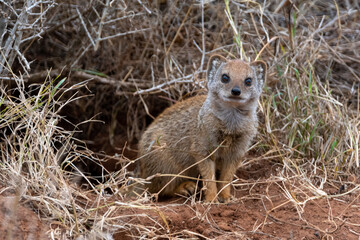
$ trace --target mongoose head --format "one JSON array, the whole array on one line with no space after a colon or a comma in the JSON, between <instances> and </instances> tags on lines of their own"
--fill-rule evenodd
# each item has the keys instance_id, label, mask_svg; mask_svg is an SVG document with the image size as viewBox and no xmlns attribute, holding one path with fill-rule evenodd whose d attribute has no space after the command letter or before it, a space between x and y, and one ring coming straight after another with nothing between
<instances>
[{"instance_id":1,"label":"mongoose head","mask_svg":"<svg viewBox=\"0 0 360 240\"><path fill-rule=\"evenodd\" d=\"M257 101L261 93L266 72L266 64L261 61L257 61L250 63L237 59L233 60L228 60L219 55L214 55L209 59L207 71L207 78L209 94L212 94L217 100L240 109L241 110L249 110L257 107Z\"/></svg>"}]
</instances>

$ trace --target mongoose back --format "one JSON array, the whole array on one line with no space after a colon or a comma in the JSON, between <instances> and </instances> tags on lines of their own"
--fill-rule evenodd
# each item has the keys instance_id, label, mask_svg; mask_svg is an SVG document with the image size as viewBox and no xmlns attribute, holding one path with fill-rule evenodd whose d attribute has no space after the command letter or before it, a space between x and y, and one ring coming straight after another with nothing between
<instances>
[{"instance_id":1,"label":"mongoose back","mask_svg":"<svg viewBox=\"0 0 360 240\"><path fill-rule=\"evenodd\" d=\"M196 188L194 178L202 177L204 188L204 202L227 202L231 199L230 183L241 160L257 132L258 121L256 111L264 80L266 65L262 60L250 63L240 60L226 60L223 56L213 55L209 60L207 72L207 78L208 94L193 97L175 104L167 109L153 121L144 133L139 143L140 165L140 177L145 178L155 175L146 186L149 191L160 195L192 194ZM174 178L178 174L184 177Z\"/></svg>"}]
</instances>

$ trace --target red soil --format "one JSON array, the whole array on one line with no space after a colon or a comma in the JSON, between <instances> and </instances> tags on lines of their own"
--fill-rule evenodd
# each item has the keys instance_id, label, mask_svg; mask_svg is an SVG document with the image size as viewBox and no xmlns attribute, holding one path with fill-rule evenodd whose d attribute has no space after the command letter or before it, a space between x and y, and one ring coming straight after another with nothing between
<instances>
[{"instance_id":1,"label":"red soil","mask_svg":"<svg viewBox=\"0 0 360 240\"><path fill-rule=\"evenodd\" d=\"M28 208L20 205L16 197L4 196L0 196L0 239L13 240L24 239L28 240L49 239L46 232L49 230L49 227L44 224L35 213Z\"/></svg>"},{"instance_id":2,"label":"red soil","mask_svg":"<svg viewBox=\"0 0 360 240\"><path fill-rule=\"evenodd\" d=\"M309 201L300 207L289 201L284 194L283 185L280 181L271 183L267 181L270 176L271 163L261 163L261 167L258 163L246 170L242 170L237 173L240 178L251 175L256 178L248 179L235 191L236 199L228 204L221 204L205 205L198 202L192 204L190 200L184 204L184 198L170 199L160 202L151 204L153 210L123 209L119 208L115 215L147 213L147 216L128 219L129 222L141 224L157 230L153 234L162 234L164 238L180 237L187 238L192 237L198 239L316 239L359 239L360 233L360 207L359 192L351 193L341 197L331 198L319 198ZM326 186L326 193L331 194L337 193L338 188L334 186ZM124 236L132 234L123 232L115 235L115 239L124 239ZM295 198L300 201L305 195L300 194Z\"/></svg>"}]
</instances>

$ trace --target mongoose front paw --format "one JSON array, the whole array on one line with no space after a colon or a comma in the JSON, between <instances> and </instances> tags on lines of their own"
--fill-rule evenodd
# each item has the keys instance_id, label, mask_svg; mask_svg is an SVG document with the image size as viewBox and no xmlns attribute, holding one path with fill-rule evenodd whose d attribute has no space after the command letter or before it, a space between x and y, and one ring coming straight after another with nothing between
<instances>
[{"instance_id":1,"label":"mongoose front paw","mask_svg":"<svg viewBox=\"0 0 360 240\"><path fill-rule=\"evenodd\" d=\"M215 204L219 203L217 196L217 194L213 194L210 193L206 194L205 193L204 202L205 203L209 203L209 204L213 203Z\"/></svg>"},{"instance_id":2,"label":"mongoose front paw","mask_svg":"<svg viewBox=\"0 0 360 240\"><path fill-rule=\"evenodd\" d=\"M185 196L190 196L194 194L196 189L196 183L192 181L186 181L182 183L176 188L175 193L178 194Z\"/></svg>"},{"instance_id":3,"label":"mongoose front paw","mask_svg":"<svg viewBox=\"0 0 360 240\"><path fill-rule=\"evenodd\" d=\"M219 204L219 200L216 198L211 200L205 199L204 198L204 202L203 200L204 204Z\"/></svg>"},{"instance_id":4,"label":"mongoose front paw","mask_svg":"<svg viewBox=\"0 0 360 240\"><path fill-rule=\"evenodd\" d=\"M234 199L234 197L230 195L226 195L226 196L220 194L218 200L219 198L219 202L222 203L227 203Z\"/></svg>"}]
</instances>

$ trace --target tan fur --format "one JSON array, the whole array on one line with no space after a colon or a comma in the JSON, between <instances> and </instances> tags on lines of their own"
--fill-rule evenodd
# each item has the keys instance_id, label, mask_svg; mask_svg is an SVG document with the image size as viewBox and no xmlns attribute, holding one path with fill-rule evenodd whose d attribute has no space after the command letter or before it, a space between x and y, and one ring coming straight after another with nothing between
<instances>
[{"instance_id":1,"label":"tan fur","mask_svg":"<svg viewBox=\"0 0 360 240\"><path fill-rule=\"evenodd\" d=\"M179 102L165 110L161 115L157 117L144 133L139 143L140 157L140 174L143 179L157 174L179 174L195 178L201 177L204 181L205 201L207 202L219 200L223 202L229 201L231 197L229 182L231 182L239 164L257 131L257 117L256 112L258 99L260 95L263 83L262 76L265 76L265 69L261 68L262 62L257 62L250 64L240 60L234 60L228 61L221 56L215 55L210 58L207 71L208 95L193 97L181 102ZM185 178L166 176L159 177L155 176L146 187L151 193L156 193L162 190L159 195L170 195L192 193L195 189L195 183ZM227 74L231 79L229 83L221 83L222 74ZM249 87L244 85L244 79L252 77L252 85ZM238 97L231 93L233 88L241 89L241 93ZM209 158L205 158L218 147L218 150ZM222 181L217 183L210 180L217 180ZM182 173L186 168L190 168Z\"/></svg>"}]
</instances>

